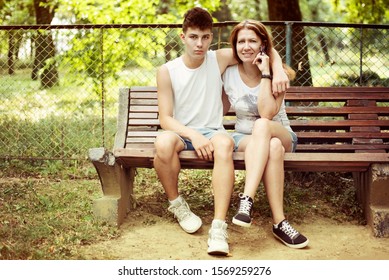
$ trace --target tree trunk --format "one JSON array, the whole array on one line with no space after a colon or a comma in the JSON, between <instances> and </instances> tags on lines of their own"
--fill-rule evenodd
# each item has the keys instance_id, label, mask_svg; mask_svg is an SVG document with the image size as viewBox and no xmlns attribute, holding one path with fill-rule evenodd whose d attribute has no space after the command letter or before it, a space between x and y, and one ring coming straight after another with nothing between
<instances>
[{"instance_id":1,"label":"tree trunk","mask_svg":"<svg viewBox=\"0 0 389 280\"><path fill-rule=\"evenodd\" d=\"M15 59L14 61L15 55L14 56L15 51L15 41L13 36L14 32L13 31L9 31L8 36L8 73L9 75L13 75L15 71L14 69Z\"/></svg>"},{"instance_id":2,"label":"tree trunk","mask_svg":"<svg viewBox=\"0 0 389 280\"><path fill-rule=\"evenodd\" d=\"M292 35L292 50L290 58L291 66L296 72L296 78L292 83L293 85L300 86L312 86L312 78L310 69L307 45L305 37L305 32L303 27L291 25ZM286 1L282 0L267 0L268 4L269 18L272 21L302 21L302 15L300 9L298 0L290 0ZM287 42L286 37L286 28L279 26L272 29L273 36L275 39L275 45L280 46L277 50L280 53L281 57L286 57Z\"/></svg>"},{"instance_id":3,"label":"tree trunk","mask_svg":"<svg viewBox=\"0 0 389 280\"><path fill-rule=\"evenodd\" d=\"M41 86L44 88L50 88L59 84L59 80L58 71L55 62L55 48L53 38L50 30L38 30L37 34L34 41L35 45L35 56L33 66L32 75L32 79L35 80L39 77L41 81ZM54 9L49 5L47 5L49 0L34 0L34 4L36 19L36 24L50 24L54 16ZM43 7L40 3L44 3ZM37 73L41 72L40 75Z\"/></svg>"},{"instance_id":4,"label":"tree trunk","mask_svg":"<svg viewBox=\"0 0 389 280\"><path fill-rule=\"evenodd\" d=\"M165 39L166 39L166 44L164 45L165 61L169 61L179 56L180 55L179 50L180 49L179 40L174 29L169 29L171 30L167 31ZM159 6L157 10L157 13L163 15L163 14L167 14L171 11L170 10L169 6L171 5L169 0L161 0L159 4Z\"/></svg>"},{"instance_id":5,"label":"tree trunk","mask_svg":"<svg viewBox=\"0 0 389 280\"><path fill-rule=\"evenodd\" d=\"M229 40L229 36L232 30L232 27L223 27L219 29L214 28L213 32L214 34L214 41L217 40L217 46L212 49L217 49L222 48L228 46ZM230 9L227 3L227 0L223 0L219 1L221 2L220 6L218 10L212 13L212 16L218 20L219 22L230 21L232 20L232 17ZM227 30L222 30L225 29Z\"/></svg>"},{"instance_id":6,"label":"tree trunk","mask_svg":"<svg viewBox=\"0 0 389 280\"><path fill-rule=\"evenodd\" d=\"M321 33L318 36L318 40L320 44L320 46L325 58L325 62L328 63L330 63L330 58L327 44L325 36Z\"/></svg>"}]
</instances>

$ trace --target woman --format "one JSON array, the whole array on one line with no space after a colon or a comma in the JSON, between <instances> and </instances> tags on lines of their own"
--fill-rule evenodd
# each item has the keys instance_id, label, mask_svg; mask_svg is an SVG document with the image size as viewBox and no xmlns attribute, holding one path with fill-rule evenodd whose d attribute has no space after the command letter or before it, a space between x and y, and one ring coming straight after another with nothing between
<instances>
[{"instance_id":1,"label":"woman","mask_svg":"<svg viewBox=\"0 0 389 280\"><path fill-rule=\"evenodd\" d=\"M261 181L263 180L272 213L273 223L273 234L287 246L294 248L302 248L308 245L308 239L293 228L285 218L283 210L284 175L284 153L294 151L297 143L297 137L291 128L285 111L284 94L272 94L270 57L265 52L273 48L272 40L264 25L257 21L247 20L238 24L231 33L230 40L234 55L239 63L228 68L223 75L224 89L232 106L236 110L237 119L233 136L235 142L236 150L245 153L246 177L244 191L240 196L240 204L238 212L233 219L233 223L245 227L249 227L252 221L251 217L255 193ZM294 75L293 70L289 69L287 74Z\"/></svg>"}]
</instances>

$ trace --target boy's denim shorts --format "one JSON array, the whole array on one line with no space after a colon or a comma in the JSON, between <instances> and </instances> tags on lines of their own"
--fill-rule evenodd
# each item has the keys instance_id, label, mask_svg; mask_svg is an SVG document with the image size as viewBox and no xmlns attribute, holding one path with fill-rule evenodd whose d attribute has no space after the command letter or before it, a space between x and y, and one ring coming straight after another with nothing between
<instances>
[{"instance_id":1,"label":"boy's denim shorts","mask_svg":"<svg viewBox=\"0 0 389 280\"><path fill-rule=\"evenodd\" d=\"M237 132L234 132L231 134L235 144L234 151L237 151L241 140L246 136L249 134L245 134ZM298 140L297 136L294 132L290 131L289 130L292 140L292 151L290 152L295 152L296 150Z\"/></svg>"},{"instance_id":2,"label":"boy's denim shorts","mask_svg":"<svg viewBox=\"0 0 389 280\"><path fill-rule=\"evenodd\" d=\"M201 129L196 129L196 130L208 139L210 139L214 136L219 133L223 133L230 136L232 135L225 130L219 130L207 128L199 128ZM184 150L195 150L190 140L186 138L184 138L177 134L177 135L184 144L185 147Z\"/></svg>"}]
</instances>

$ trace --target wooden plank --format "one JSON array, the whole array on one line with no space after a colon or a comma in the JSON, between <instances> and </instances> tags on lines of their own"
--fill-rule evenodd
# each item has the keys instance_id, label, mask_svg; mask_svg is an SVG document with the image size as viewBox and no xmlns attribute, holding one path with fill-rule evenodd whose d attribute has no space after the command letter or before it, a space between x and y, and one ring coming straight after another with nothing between
<instances>
[{"instance_id":1,"label":"wooden plank","mask_svg":"<svg viewBox=\"0 0 389 280\"><path fill-rule=\"evenodd\" d=\"M285 96L285 101L289 102L294 101L311 102L328 101L326 102L333 101L342 101L346 102L348 100L363 100L367 99L368 100L385 101L389 101L388 93L381 92L371 93L368 94L355 92L345 93L337 93L333 92L327 93L316 93L312 94L302 93L297 93L299 92L293 93L288 91Z\"/></svg>"},{"instance_id":2,"label":"wooden plank","mask_svg":"<svg viewBox=\"0 0 389 280\"><path fill-rule=\"evenodd\" d=\"M315 140L316 139L326 139L330 140L330 141L334 139L345 140L356 138L361 139L389 139L389 133L366 133L368 134L362 133L354 133L348 132L344 133L336 132L297 132L298 138L306 140L311 139ZM128 134L127 139L148 138L154 138L158 135L158 131L129 131Z\"/></svg>"},{"instance_id":3,"label":"wooden plank","mask_svg":"<svg viewBox=\"0 0 389 280\"><path fill-rule=\"evenodd\" d=\"M296 132L299 138L310 138L315 139L319 138L334 139L342 139L363 138L378 138L389 139L389 132L335 132L306 132L302 131L300 132Z\"/></svg>"},{"instance_id":4,"label":"wooden plank","mask_svg":"<svg viewBox=\"0 0 389 280\"><path fill-rule=\"evenodd\" d=\"M289 106L291 107L286 107L286 111L288 115L311 116L346 116L349 114L377 114L381 116L389 116L389 107L349 107L345 106L341 107L315 107L293 106Z\"/></svg>"},{"instance_id":5,"label":"wooden plank","mask_svg":"<svg viewBox=\"0 0 389 280\"><path fill-rule=\"evenodd\" d=\"M149 105L147 106L153 105L157 106L158 104L158 102L156 98L150 99L139 99L131 98L131 106L136 105Z\"/></svg>"},{"instance_id":6,"label":"wooden plank","mask_svg":"<svg viewBox=\"0 0 389 280\"><path fill-rule=\"evenodd\" d=\"M158 111L158 106L131 106L129 111L132 112L152 112L157 113Z\"/></svg>"},{"instance_id":7,"label":"wooden plank","mask_svg":"<svg viewBox=\"0 0 389 280\"><path fill-rule=\"evenodd\" d=\"M371 144L367 145L361 144L344 144L346 143L338 144L312 144L310 143L306 144L298 143L297 148L297 152L305 152L309 151L316 152L329 152L327 153L340 152L353 153L354 151L361 150L384 150L389 151L389 143L377 144Z\"/></svg>"},{"instance_id":8,"label":"wooden plank","mask_svg":"<svg viewBox=\"0 0 389 280\"><path fill-rule=\"evenodd\" d=\"M286 170L323 171L358 171L367 170L367 169L371 163L389 163L389 153L348 153L350 154L338 153L285 153L285 166ZM141 164L145 167L152 167L152 162L155 152L155 148L132 148L130 149L115 149L114 154L118 161L129 166L137 166ZM196 168L211 168L213 163L199 159L194 151L182 151L180 154L180 159L184 169L185 167ZM234 152L233 157L236 167L244 169L244 152ZM189 161L189 165L185 163Z\"/></svg>"},{"instance_id":9,"label":"wooden plank","mask_svg":"<svg viewBox=\"0 0 389 280\"><path fill-rule=\"evenodd\" d=\"M286 96L286 100L309 100L311 95L314 101L315 100L319 99L325 100L336 100L359 99L369 99L378 100L389 101L389 88L383 87L293 87L293 86L288 89ZM131 95L135 98L156 98L157 88L154 86L135 86L131 88Z\"/></svg>"},{"instance_id":10,"label":"wooden plank","mask_svg":"<svg viewBox=\"0 0 389 280\"><path fill-rule=\"evenodd\" d=\"M389 153L285 153L285 161L303 162L304 163L313 162L317 162L330 163L335 161L339 162L348 163L354 162L369 163L373 162L382 163L389 163ZM114 155L119 158L135 158L139 157L144 158L153 158L155 154L155 148L118 148L113 151ZM193 160L204 161L197 157L196 151L183 151L179 153L180 160ZM233 161L244 161L244 152L233 152Z\"/></svg>"},{"instance_id":11,"label":"wooden plank","mask_svg":"<svg viewBox=\"0 0 389 280\"><path fill-rule=\"evenodd\" d=\"M129 119L158 119L158 114L156 112L152 113L147 113L141 112L143 113L138 113L130 112L129 115Z\"/></svg>"},{"instance_id":12,"label":"wooden plank","mask_svg":"<svg viewBox=\"0 0 389 280\"><path fill-rule=\"evenodd\" d=\"M365 127L374 126L378 126L382 129L389 129L389 120L323 120L310 120L306 119L300 120L291 119L290 122L292 128L303 129L309 129L334 128L349 128L355 126L367 126ZM140 118L142 119L129 119L128 125L133 126L160 126L159 120L156 118L146 119ZM233 129L235 125L235 120L224 120L223 123L226 129Z\"/></svg>"},{"instance_id":13,"label":"wooden plank","mask_svg":"<svg viewBox=\"0 0 389 280\"><path fill-rule=\"evenodd\" d=\"M130 119L128 123L128 125L132 126L160 126L159 120L157 119L146 119L148 120L142 119Z\"/></svg>"},{"instance_id":14,"label":"wooden plank","mask_svg":"<svg viewBox=\"0 0 389 280\"><path fill-rule=\"evenodd\" d=\"M363 126L379 126L386 129L389 128L389 120L319 120L305 119L301 120L291 119L290 122L291 126L305 126L310 127L308 126L321 127L335 127L333 126L340 127Z\"/></svg>"},{"instance_id":15,"label":"wooden plank","mask_svg":"<svg viewBox=\"0 0 389 280\"><path fill-rule=\"evenodd\" d=\"M126 149L154 149L155 147L154 148L154 143L143 143L141 144L137 143L133 143L131 144L127 144L125 148Z\"/></svg>"}]
</instances>

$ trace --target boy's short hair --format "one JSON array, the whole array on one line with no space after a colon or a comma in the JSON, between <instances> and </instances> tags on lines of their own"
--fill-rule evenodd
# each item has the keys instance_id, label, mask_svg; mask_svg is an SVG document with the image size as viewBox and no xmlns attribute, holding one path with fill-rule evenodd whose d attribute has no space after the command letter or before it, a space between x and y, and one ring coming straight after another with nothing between
<instances>
[{"instance_id":1,"label":"boy's short hair","mask_svg":"<svg viewBox=\"0 0 389 280\"><path fill-rule=\"evenodd\" d=\"M208 29L212 30L213 25L213 21L212 17L208 11L204 9L199 7L195 7L187 11L184 16L184 20L182 26L184 34L186 32L188 28L198 28L203 31L204 30Z\"/></svg>"}]
</instances>

